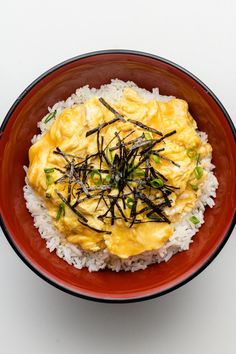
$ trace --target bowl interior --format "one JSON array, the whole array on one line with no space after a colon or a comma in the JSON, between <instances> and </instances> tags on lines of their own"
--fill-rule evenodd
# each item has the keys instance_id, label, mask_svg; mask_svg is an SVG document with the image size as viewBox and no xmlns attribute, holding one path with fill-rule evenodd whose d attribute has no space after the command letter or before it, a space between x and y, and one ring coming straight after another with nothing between
<instances>
[{"instance_id":1,"label":"bowl interior","mask_svg":"<svg viewBox=\"0 0 236 354\"><path fill-rule=\"evenodd\" d=\"M212 96L204 87L185 72L163 60L143 55L131 53L104 53L75 59L60 66L48 73L26 90L23 97L17 103L9 115L9 119L4 128L0 144L0 162L1 166L0 201L2 218L12 243L25 260L42 275L67 291L99 299L129 300L164 292L184 281L202 268L217 251L225 239L225 235L229 229L234 215L236 150L233 135L224 113ZM213 162L216 166L215 172L219 182L215 207L211 210L207 209L205 215L205 223L196 236L188 252L183 252L176 255L168 262L157 265L149 266L145 271L116 273L109 271L102 271L90 274L86 269L78 270L69 265L45 248L45 242L39 236L38 231L34 228L33 221L25 206L22 189L24 184L24 176L23 165L28 165L28 150L31 144L31 137L37 133L37 122L47 113L47 107L71 95L77 88L88 84L93 88L109 82L113 78L118 78L126 81L131 80L140 86L150 90L154 87L160 87L160 94L171 95L184 99L189 103L190 111L197 122L199 129L208 133L210 143L213 147Z\"/></svg>"}]
</instances>

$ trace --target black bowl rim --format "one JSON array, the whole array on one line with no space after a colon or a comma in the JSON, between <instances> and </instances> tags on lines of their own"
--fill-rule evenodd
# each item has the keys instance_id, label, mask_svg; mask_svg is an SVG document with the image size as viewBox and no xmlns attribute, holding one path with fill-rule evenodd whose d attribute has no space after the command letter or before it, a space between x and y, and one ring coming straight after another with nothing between
<instances>
[{"instance_id":1,"label":"black bowl rim","mask_svg":"<svg viewBox=\"0 0 236 354\"><path fill-rule=\"evenodd\" d=\"M213 261L223 248L230 236L234 228L236 221L236 217L232 218L231 223L222 241L217 248L204 263L194 272L178 283L162 291L148 295L138 297L126 298L115 298L105 297L101 298L88 295L71 290L51 279L36 268L26 257L21 251L13 240L4 223L2 216L0 214L0 224L6 238L13 249L25 264L36 274L48 283L54 286L60 290L77 297L98 302L109 303L125 303L138 302L159 297L175 290L186 284L198 275ZM11 107L1 125L0 132L2 134L11 116L11 115L18 105L30 90L39 82L44 78L61 67L78 60L90 57L107 54L126 54L146 57L160 61L169 65L181 71L197 82L215 102L224 114L235 140L236 140L236 130L232 121L228 113L223 105L213 92L199 79L189 71L169 60L153 54L134 50L118 49L109 49L105 50L95 51L76 56L62 62L54 66L42 74L36 79L20 94Z\"/></svg>"}]
</instances>

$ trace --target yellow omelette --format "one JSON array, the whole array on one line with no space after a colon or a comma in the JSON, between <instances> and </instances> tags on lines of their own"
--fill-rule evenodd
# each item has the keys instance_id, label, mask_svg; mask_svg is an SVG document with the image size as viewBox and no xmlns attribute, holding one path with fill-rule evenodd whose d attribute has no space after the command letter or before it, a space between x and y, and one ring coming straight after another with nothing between
<instances>
[{"instance_id":1,"label":"yellow omelette","mask_svg":"<svg viewBox=\"0 0 236 354\"><path fill-rule=\"evenodd\" d=\"M56 149L63 152L71 160L73 156L83 159L90 155L95 155L91 160L94 170L105 169L105 165L99 166L100 162L96 154L98 150L96 135L92 134L86 137L86 132L104 123L114 119L114 114L102 104L98 98L94 97L81 104L65 109L55 120L49 130L29 149L29 168L27 174L29 184L44 201L46 207L56 227L69 243L74 244L87 251L97 251L101 249L106 249L111 253L124 259L144 252L161 248L174 232L175 223L179 221L183 215L192 210L201 192L201 187L207 175L198 161L191 156L191 151L201 159L211 155L212 149L210 144L201 141L196 131L197 125L188 110L188 105L186 101L174 98L166 102L141 98L133 89L125 88L121 99L117 102L109 104L125 118L126 122L119 120L103 128L100 133L105 147L113 138L110 148L118 143L114 138L118 131L120 140L130 134L125 141L138 139L142 133L148 139L153 139L153 134L148 133L141 127L132 123L129 119L142 123L159 131L164 135L172 131L176 132L158 143L154 148L160 150L161 159L150 159L151 166L167 179L166 184L175 187L170 193L171 206L165 206L163 212L170 222L146 222L130 225L122 218L118 216L112 226L109 218L103 221L99 216L107 212L107 205L103 199L99 204L97 198L86 198L75 207L79 214L83 215L92 228L87 227L85 223L78 222L78 215L65 203L61 211L62 200L60 196L67 200L68 184L62 179L62 183L54 183L62 177L62 171L67 163L62 154L55 153ZM97 183L96 178L106 178L106 173L96 173L90 174L87 181L96 188ZM78 195L78 189L82 187L74 182L72 185L74 193L70 196L70 205L75 205ZM153 188L149 188L149 197L153 200L160 198L160 190ZM122 210L126 218L130 217L131 209L127 207ZM116 195L117 191L114 187L110 192L110 198ZM197 163L202 172L199 176L195 172ZM119 207L123 208L121 201L115 213L120 216ZM136 207L140 210L143 205L140 199ZM129 182L135 187L136 180ZM141 214L139 217L144 220L146 216ZM105 231L96 232L93 228ZM127 187L124 193L130 192Z\"/></svg>"}]
</instances>

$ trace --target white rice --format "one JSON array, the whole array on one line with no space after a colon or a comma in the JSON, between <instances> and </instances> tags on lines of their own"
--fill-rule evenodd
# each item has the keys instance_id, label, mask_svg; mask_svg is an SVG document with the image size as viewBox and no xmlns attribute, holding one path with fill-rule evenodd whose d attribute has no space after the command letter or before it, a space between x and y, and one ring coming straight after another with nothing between
<instances>
[{"instance_id":1,"label":"white rice","mask_svg":"<svg viewBox=\"0 0 236 354\"><path fill-rule=\"evenodd\" d=\"M201 163L208 173L208 176L204 183L201 194L192 212L185 215L179 223L175 225L175 230L173 234L161 249L153 251L148 251L141 254L124 259L118 257L110 254L107 250L102 250L95 252L91 252L85 251L74 245L67 242L62 234L57 230L48 214L43 201L26 182L26 184L23 189L27 207L34 219L34 225L38 230L42 238L46 240L46 246L50 252L56 251L56 254L70 264L79 269L87 267L90 272L106 268L106 267L117 272L121 270L130 271L135 271L146 268L150 264L169 260L172 256L178 252L188 250L193 237L204 222L204 212L206 206L213 207L215 203L213 199L216 195L216 190L218 186L218 182L212 171L215 167L211 162L210 158L201 159ZM90 89L88 85L80 88L65 101L61 101L55 104L52 108L48 108L49 112L57 110L56 118L66 107L71 107L76 104L82 103L93 96L103 97L111 102L119 100L125 87L130 87L136 91L142 97L148 99L156 99L160 101L168 101L174 97L168 96L163 96L159 94L159 89L155 88L150 92L144 89L140 88L134 83L130 81L126 82L117 79L112 80L110 84L104 85L98 89L92 88ZM45 124L43 120L37 124L41 131L39 135L33 137L32 143L36 142L50 127L53 122L53 120ZM194 214L200 221L196 226L188 220ZM207 141L207 134L203 132L198 132L202 141Z\"/></svg>"}]
</instances>

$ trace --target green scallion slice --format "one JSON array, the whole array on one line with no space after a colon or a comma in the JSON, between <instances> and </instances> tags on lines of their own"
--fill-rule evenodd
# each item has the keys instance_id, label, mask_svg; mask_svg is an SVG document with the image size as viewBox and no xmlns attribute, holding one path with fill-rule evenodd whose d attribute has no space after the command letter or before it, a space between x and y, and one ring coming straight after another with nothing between
<instances>
[{"instance_id":1,"label":"green scallion slice","mask_svg":"<svg viewBox=\"0 0 236 354\"><path fill-rule=\"evenodd\" d=\"M55 118L56 112L56 110L52 112L47 115L44 121L44 123L48 123L51 119Z\"/></svg>"},{"instance_id":2,"label":"green scallion slice","mask_svg":"<svg viewBox=\"0 0 236 354\"><path fill-rule=\"evenodd\" d=\"M199 152L196 159L196 166L200 165L199 164L200 156Z\"/></svg>"},{"instance_id":3,"label":"green scallion slice","mask_svg":"<svg viewBox=\"0 0 236 354\"><path fill-rule=\"evenodd\" d=\"M191 216L193 217L190 217L189 221L195 225L199 223L200 222L198 218L195 216Z\"/></svg>"},{"instance_id":4,"label":"green scallion slice","mask_svg":"<svg viewBox=\"0 0 236 354\"><path fill-rule=\"evenodd\" d=\"M164 186L164 183L162 179L160 178L156 179L153 179L150 183L153 188L160 188Z\"/></svg>"},{"instance_id":5,"label":"green scallion slice","mask_svg":"<svg viewBox=\"0 0 236 354\"><path fill-rule=\"evenodd\" d=\"M44 171L46 174L53 173L55 169L53 168L44 168Z\"/></svg>"},{"instance_id":6,"label":"green scallion slice","mask_svg":"<svg viewBox=\"0 0 236 354\"><path fill-rule=\"evenodd\" d=\"M108 175L104 178L103 179L103 183L105 184L109 184L111 179L111 177L112 176Z\"/></svg>"},{"instance_id":7,"label":"green scallion slice","mask_svg":"<svg viewBox=\"0 0 236 354\"><path fill-rule=\"evenodd\" d=\"M46 182L47 186L49 186L53 184L54 183L54 179L53 178L50 174L46 174Z\"/></svg>"},{"instance_id":8,"label":"green scallion slice","mask_svg":"<svg viewBox=\"0 0 236 354\"><path fill-rule=\"evenodd\" d=\"M160 159L157 155L151 154L150 156L152 160L156 163L160 163Z\"/></svg>"},{"instance_id":9,"label":"green scallion slice","mask_svg":"<svg viewBox=\"0 0 236 354\"><path fill-rule=\"evenodd\" d=\"M147 218L152 219L150 220L154 220L161 221L162 219L160 216L155 213L152 214L147 216Z\"/></svg>"},{"instance_id":10,"label":"green scallion slice","mask_svg":"<svg viewBox=\"0 0 236 354\"><path fill-rule=\"evenodd\" d=\"M152 140L153 138L153 137L152 133L148 132L145 132L144 135L145 139L148 140Z\"/></svg>"},{"instance_id":11,"label":"green scallion slice","mask_svg":"<svg viewBox=\"0 0 236 354\"><path fill-rule=\"evenodd\" d=\"M101 173L97 170L93 170L90 174L90 176L94 184L98 186L102 184L102 178Z\"/></svg>"},{"instance_id":12,"label":"green scallion slice","mask_svg":"<svg viewBox=\"0 0 236 354\"><path fill-rule=\"evenodd\" d=\"M199 155L195 149L191 148L189 150L188 148L186 152L188 157L192 160L197 160L198 155Z\"/></svg>"},{"instance_id":13,"label":"green scallion slice","mask_svg":"<svg viewBox=\"0 0 236 354\"><path fill-rule=\"evenodd\" d=\"M145 171L140 168L137 168L132 172L132 176L136 177L140 177L145 175Z\"/></svg>"},{"instance_id":14,"label":"green scallion slice","mask_svg":"<svg viewBox=\"0 0 236 354\"><path fill-rule=\"evenodd\" d=\"M198 186L193 184L190 184L191 188L195 191L199 190L198 189Z\"/></svg>"},{"instance_id":15,"label":"green scallion slice","mask_svg":"<svg viewBox=\"0 0 236 354\"><path fill-rule=\"evenodd\" d=\"M196 178L196 179L200 179L202 177L203 173L203 168L200 166L196 166L194 169L194 174Z\"/></svg>"},{"instance_id":16,"label":"green scallion slice","mask_svg":"<svg viewBox=\"0 0 236 354\"><path fill-rule=\"evenodd\" d=\"M113 157L112 153L108 147L105 151L106 156L109 162L113 163L114 158Z\"/></svg>"},{"instance_id":17,"label":"green scallion slice","mask_svg":"<svg viewBox=\"0 0 236 354\"><path fill-rule=\"evenodd\" d=\"M57 222L61 217L61 216L65 216L65 204L63 203L62 202L59 206L59 207L56 217Z\"/></svg>"},{"instance_id":18,"label":"green scallion slice","mask_svg":"<svg viewBox=\"0 0 236 354\"><path fill-rule=\"evenodd\" d=\"M129 197L129 198L126 199L126 206L130 209L132 209L134 203L134 199Z\"/></svg>"}]
</instances>

